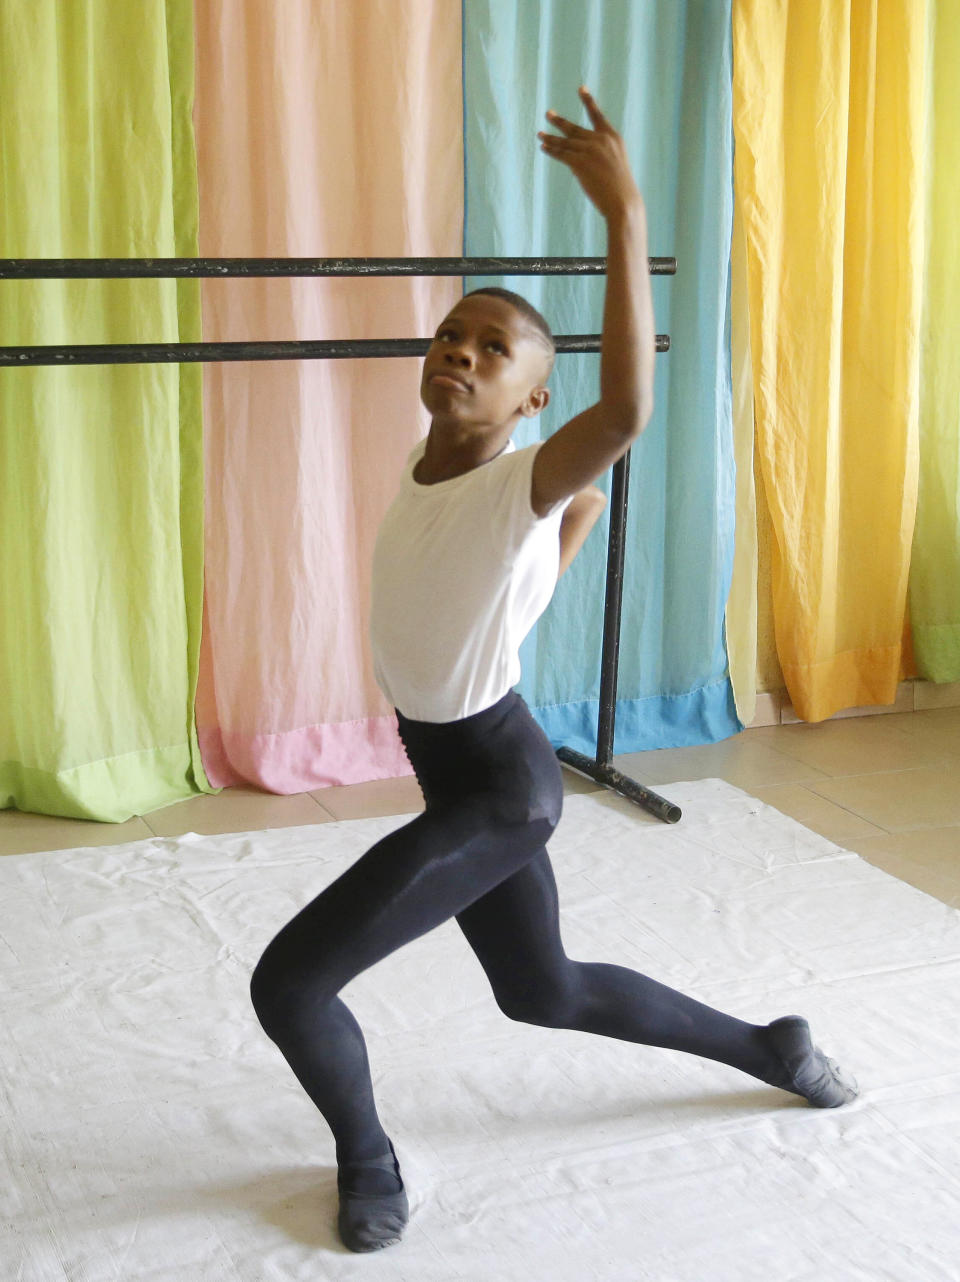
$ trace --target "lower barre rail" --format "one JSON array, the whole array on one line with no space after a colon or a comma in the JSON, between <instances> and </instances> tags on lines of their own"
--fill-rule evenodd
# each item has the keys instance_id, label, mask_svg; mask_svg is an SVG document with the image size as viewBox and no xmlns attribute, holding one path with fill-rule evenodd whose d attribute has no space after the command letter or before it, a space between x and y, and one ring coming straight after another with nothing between
<instances>
[{"instance_id":1,"label":"lower barre rail","mask_svg":"<svg viewBox=\"0 0 960 1282\"><path fill-rule=\"evenodd\" d=\"M82 344L12 347L0 347L0 367L142 364L325 359L352 359L424 356L431 345L431 339L348 339L330 340L119 344ZM601 351L601 334L556 336L555 345L558 353L595 353ZM669 335L656 335L656 351L669 351Z\"/></svg>"},{"instance_id":2,"label":"lower barre rail","mask_svg":"<svg viewBox=\"0 0 960 1282\"><path fill-rule=\"evenodd\" d=\"M590 758L565 746L557 749L556 754L559 760L627 798L667 823L677 823L682 816L681 808L611 766Z\"/></svg>"}]
</instances>

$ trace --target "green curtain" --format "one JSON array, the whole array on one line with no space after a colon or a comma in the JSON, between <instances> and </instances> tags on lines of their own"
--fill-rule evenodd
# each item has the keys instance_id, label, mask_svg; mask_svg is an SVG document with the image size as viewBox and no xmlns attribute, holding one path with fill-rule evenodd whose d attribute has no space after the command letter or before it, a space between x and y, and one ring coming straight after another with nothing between
<instances>
[{"instance_id":1,"label":"green curtain","mask_svg":"<svg viewBox=\"0 0 960 1282\"><path fill-rule=\"evenodd\" d=\"M953 0L931 0L928 70L926 244L920 368L920 463L918 504L910 577L910 609L917 668L923 677L938 682L960 681L960 359L960 79L960 6Z\"/></svg>"},{"instance_id":2,"label":"green curtain","mask_svg":"<svg viewBox=\"0 0 960 1282\"><path fill-rule=\"evenodd\" d=\"M0 806L116 822L201 791L210 791L198 755L193 716L202 605L203 487L200 365L130 365L3 369L0 379ZM193 93L193 0L0 0L0 158L4 181L0 226L0 258L197 256L197 180L191 116ZM7 345L200 340L199 281L49 281L0 282L0 343Z\"/></svg>"}]
</instances>

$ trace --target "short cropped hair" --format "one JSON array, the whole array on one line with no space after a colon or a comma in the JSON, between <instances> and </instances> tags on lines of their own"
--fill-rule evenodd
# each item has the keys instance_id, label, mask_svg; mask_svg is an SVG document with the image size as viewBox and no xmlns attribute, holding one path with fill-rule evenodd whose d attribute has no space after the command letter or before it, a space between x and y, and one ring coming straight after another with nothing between
<instances>
[{"instance_id":1,"label":"short cropped hair","mask_svg":"<svg viewBox=\"0 0 960 1282\"><path fill-rule=\"evenodd\" d=\"M498 287L483 287L463 296L489 295L503 299L514 307L536 332L536 336L547 350L549 358L547 368L547 377L552 370L556 352L554 337L549 324L540 312L524 297L512 291Z\"/></svg>"}]
</instances>

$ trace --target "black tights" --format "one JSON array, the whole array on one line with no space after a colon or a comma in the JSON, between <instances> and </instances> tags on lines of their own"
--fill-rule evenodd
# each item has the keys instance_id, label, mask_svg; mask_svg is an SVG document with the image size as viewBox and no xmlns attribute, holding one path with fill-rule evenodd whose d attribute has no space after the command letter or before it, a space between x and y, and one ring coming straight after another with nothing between
<instances>
[{"instance_id":1,"label":"black tights","mask_svg":"<svg viewBox=\"0 0 960 1282\"><path fill-rule=\"evenodd\" d=\"M401 735L425 797L426 812L381 840L289 922L268 946L253 975L251 989L256 1015L335 1134L338 1163L384 1154L389 1146L375 1107L364 1040L357 1022L337 994L354 976L454 916L489 978L497 1004L508 1017L536 1025L576 1030L688 1052L726 1063L764 1081L775 1082L783 1068L766 1041L766 1029L722 1014L638 973L616 965L568 959L560 938L556 882L544 845L561 817L562 773L552 749L520 697L512 693L484 712L450 724L415 722L398 715Z\"/></svg>"}]
</instances>

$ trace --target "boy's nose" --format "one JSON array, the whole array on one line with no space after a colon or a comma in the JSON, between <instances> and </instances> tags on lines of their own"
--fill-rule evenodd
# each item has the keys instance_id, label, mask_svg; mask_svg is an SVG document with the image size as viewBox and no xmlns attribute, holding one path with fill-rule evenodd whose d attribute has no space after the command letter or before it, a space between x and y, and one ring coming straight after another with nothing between
<instances>
[{"instance_id":1,"label":"boy's nose","mask_svg":"<svg viewBox=\"0 0 960 1282\"><path fill-rule=\"evenodd\" d=\"M446 354L447 359L453 363L468 368L472 368L473 364L473 355L466 349L459 349L455 351L448 351Z\"/></svg>"}]
</instances>

